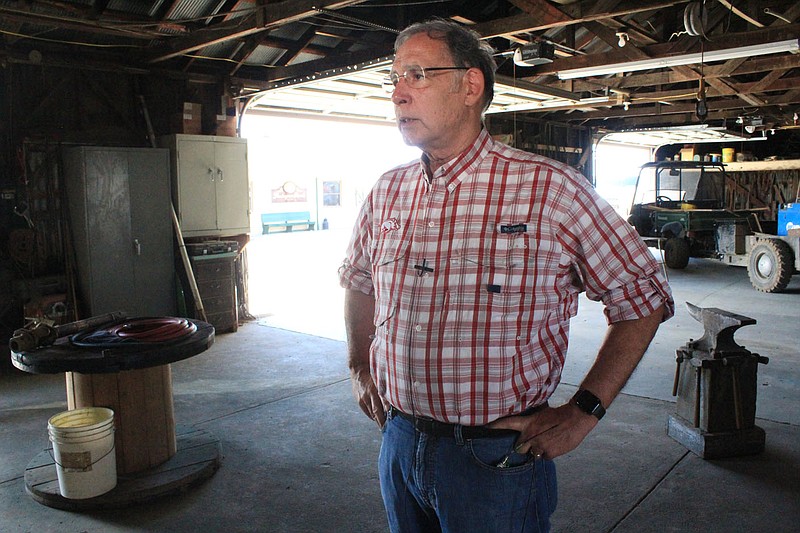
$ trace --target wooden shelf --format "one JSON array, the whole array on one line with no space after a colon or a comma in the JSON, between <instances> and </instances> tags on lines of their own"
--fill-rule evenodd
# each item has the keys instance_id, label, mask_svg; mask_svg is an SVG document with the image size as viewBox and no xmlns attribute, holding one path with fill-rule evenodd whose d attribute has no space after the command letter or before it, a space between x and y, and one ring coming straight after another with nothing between
<instances>
[{"instance_id":1,"label":"wooden shelf","mask_svg":"<svg viewBox=\"0 0 800 533\"><path fill-rule=\"evenodd\" d=\"M758 161L724 163L726 171L731 172L762 171L795 170L800 170L800 159L794 159L792 160Z\"/></svg>"}]
</instances>

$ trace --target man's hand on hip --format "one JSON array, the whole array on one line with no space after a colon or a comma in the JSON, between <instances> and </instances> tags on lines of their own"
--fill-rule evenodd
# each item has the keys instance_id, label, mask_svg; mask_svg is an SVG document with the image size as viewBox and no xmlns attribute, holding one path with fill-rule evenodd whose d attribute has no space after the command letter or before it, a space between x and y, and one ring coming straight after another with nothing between
<instances>
[{"instance_id":1,"label":"man's hand on hip","mask_svg":"<svg viewBox=\"0 0 800 533\"><path fill-rule=\"evenodd\" d=\"M561 406L553 408L548 407L530 415L510 416L493 422L488 426L494 429L512 429L520 432L516 445L516 451L550 459L560 456L576 448L596 425L598 421L594 416L586 414L570 402Z\"/></svg>"}]
</instances>

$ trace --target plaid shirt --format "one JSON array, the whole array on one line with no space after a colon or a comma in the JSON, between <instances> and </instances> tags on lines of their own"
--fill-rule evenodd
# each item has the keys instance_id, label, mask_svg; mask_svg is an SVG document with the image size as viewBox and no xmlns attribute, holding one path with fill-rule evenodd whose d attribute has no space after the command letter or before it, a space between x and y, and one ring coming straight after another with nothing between
<instances>
[{"instance_id":1,"label":"plaid shirt","mask_svg":"<svg viewBox=\"0 0 800 533\"><path fill-rule=\"evenodd\" d=\"M597 194L584 177L561 163L496 143L484 129L469 150L438 169L428 181L421 161L395 168L379 179L362 207L345 260L339 271L341 286L375 296L375 332L370 354L372 376L381 395L399 410L449 423L481 425L546 401L559 383L568 343L569 321L577 312L579 293L584 290L589 298L603 301L608 323L647 316L666 303L665 320L674 310L671 294L656 261L633 229Z\"/></svg>"}]
</instances>

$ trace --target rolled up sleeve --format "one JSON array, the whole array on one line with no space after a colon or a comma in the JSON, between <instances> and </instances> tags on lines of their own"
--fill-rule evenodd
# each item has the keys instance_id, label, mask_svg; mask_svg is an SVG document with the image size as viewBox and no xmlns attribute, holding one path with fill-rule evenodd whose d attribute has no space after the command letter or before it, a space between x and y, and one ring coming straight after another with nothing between
<instances>
[{"instance_id":1,"label":"rolled up sleeve","mask_svg":"<svg viewBox=\"0 0 800 533\"><path fill-rule=\"evenodd\" d=\"M346 289L357 290L365 294L372 294L374 290L372 276L371 253L372 231L370 202L366 201L362 207L357 220L347 249L345 258L338 270L339 282L342 287Z\"/></svg>"},{"instance_id":2,"label":"rolled up sleeve","mask_svg":"<svg viewBox=\"0 0 800 533\"><path fill-rule=\"evenodd\" d=\"M587 297L596 301L602 301L605 307L604 312L608 323L630 320L646 317L664 307L662 322L674 316L674 301L668 284L661 270L661 266L636 232L617 212L589 186L576 191L573 205L580 208L570 210L565 222L563 236L566 248L572 251L575 264L580 273Z\"/></svg>"}]
</instances>

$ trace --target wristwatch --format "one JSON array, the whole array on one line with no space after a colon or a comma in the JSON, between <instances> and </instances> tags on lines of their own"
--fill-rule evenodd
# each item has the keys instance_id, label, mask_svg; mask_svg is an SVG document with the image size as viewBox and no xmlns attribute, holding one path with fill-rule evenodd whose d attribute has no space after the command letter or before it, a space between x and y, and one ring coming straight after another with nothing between
<instances>
[{"instance_id":1,"label":"wristwatch","mask_svg":"<svg viewBox=\"0 0 800 533\"><path fill-rule=\"evenodd\" d=\"M589 391L584 389L579 389L573 397L572 400L575 404L578 407L587 414L594 415L599 421L604 416L606 412L599 398Z\"/></svg>"}]
</instances>

